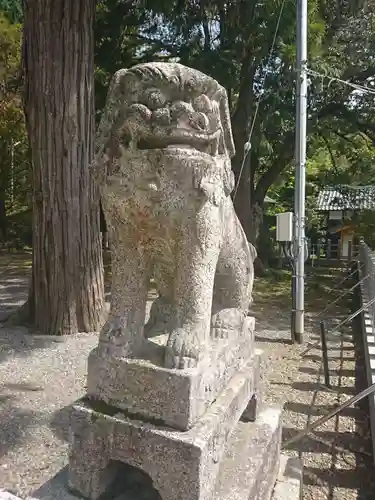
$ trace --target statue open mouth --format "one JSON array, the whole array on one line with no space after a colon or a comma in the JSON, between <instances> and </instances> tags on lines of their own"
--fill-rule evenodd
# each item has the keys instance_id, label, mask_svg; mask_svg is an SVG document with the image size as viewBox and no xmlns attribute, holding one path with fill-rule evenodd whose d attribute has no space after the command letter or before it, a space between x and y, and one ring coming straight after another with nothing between
<instances>
[{"instance_id":1,"label":"statue open mouth","mask_svg":"<svg viewBox=\"0 0 375 500\"><path fill-rule=\"evenodd\" d=\"M165 133L153 131L152 134L145 136L138 140L137 145L138 149L142 150L157 149L183 149L196 150L197 152L209 154L215 157L218 153L219 142L221 134L221 130L211 133L199 132L186 129L175 128L172 130Z\"/></svg>"}]
</instances>

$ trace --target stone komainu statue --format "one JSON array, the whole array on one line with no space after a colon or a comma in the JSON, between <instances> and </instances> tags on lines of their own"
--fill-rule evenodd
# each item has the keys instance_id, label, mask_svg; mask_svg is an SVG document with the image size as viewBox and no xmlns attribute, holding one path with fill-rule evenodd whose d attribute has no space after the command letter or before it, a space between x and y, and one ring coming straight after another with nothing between
<instances>
[{"instance_id":1,"label":"stone komainu statue","mask_svg":"<svg viewBox=\"0 0 375 500\"><path fill-rule=\"evenodd\" d=\"M110 315L100 334L98 355L118 357L139 357L147 345L146 337L163 332L169 334L165 354L165 366L169 368L193 368L205 354L208 343L216 338L240 335L250 301L253 278L253 254L234 210L230 194L235 184L230 161L234 148L226 90L212 78L196 70L173 63L149 63L117 71L110 85L106 106L99 126L94 168L101 190L102 204L109 230L112 252L112 298ZM153 305L148 323L144 329L147 296L152 276L160 296Z\"/></svg>"}]
</instances>

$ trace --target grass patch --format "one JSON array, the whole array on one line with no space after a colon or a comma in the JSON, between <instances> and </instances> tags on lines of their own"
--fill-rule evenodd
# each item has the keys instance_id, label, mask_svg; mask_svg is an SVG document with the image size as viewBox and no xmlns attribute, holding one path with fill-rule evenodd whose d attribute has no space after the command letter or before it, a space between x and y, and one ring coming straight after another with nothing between
<instances>
[{"instance_id":1,"label":"grass patch","mask_svg":"<svg viewBox=\"0 0 375 500\"><path fill-rule=\"evenodd\" d=\"M253 295L256 303L259 304L269 303L273 306L284 308L291 308L291 283L292 275L291 271L285 270L276 270L268 269L263 277L255 277Z\"/></svg>"},{"instance_id":2,"label":"grass patch","mask_svg":"<svg viewBox=\"0 0 375 500\"><path fill-rule=\"evenodd\" d=\"M338 297L339 293L344 292L344 289L340 290L335 290L334 288L340 279L342 272L338 269L324 269L323 271L307 268L305 283L305 310L317 312L325 309L327 305ZM291 287L292 273L288 270L268 270L264 277L255 278L253 295L256 303L262 305L268 304L274 307L290 309L292 301L291 298ZM343 299L340 303L341 306L347 308L349 303ZM348 283L344 287L348 287Z\"/></svg>"}]
</instances>

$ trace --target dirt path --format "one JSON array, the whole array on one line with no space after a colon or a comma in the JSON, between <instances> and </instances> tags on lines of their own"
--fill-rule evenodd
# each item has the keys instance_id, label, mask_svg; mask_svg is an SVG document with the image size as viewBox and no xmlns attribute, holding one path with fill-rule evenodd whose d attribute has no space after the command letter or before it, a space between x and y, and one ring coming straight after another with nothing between
<instances>
[{"instance_id":1,"label":"dirt path","mask_svg":"<svg viewBox=\"0 0 375 500\"><path fill-rule=\"evenodd\" d=\"M0 321L12 311L24 303L27 297L28 286L31 264L31 254L7 252L0 252Z\"/></svg>"},{"instance_id":2,"label":"dirt path","mask_svg":"<svg viewBox=\"0 0 375 500\"><path fill-rule=\"evenodd\" d=\"M83 334L68 338L59 338L30 335L25 328L7 328L3 326L0 330L0 488L5 488L26 496L60 470L67 463L67 426L70 404L85 392L86 356L97 341L97 335ZM289 437L328 410L335 404L343 401L359 390L359 385L363 383L363 375L355 346L350 341L330 343L330 367L332 376L333 392L322 389L320 350L312 350L305 354L306 343L317 339L317 315L328 301L328 287L334 278L325 276L310 281L307 305L307 337L303 347L287 344L290 335L289 322L289 284L285 276L280 281L265 279L257 281L252 313L257 319L257 346L264 350L267 363L264 375L266 382L266 402L284 405L284 438ZM369 439L366 435L366 408L350 408L318 430L314 435L291 446L287 453L301 455L305 464L304 487L304 500L335 500L374 499ZM20 257L18 262L13 259L0 269L0 314L8 312L26 299L28 267ZM348 312L348 303L334 310L336 321Z\"/></svg>"}]
</instances>

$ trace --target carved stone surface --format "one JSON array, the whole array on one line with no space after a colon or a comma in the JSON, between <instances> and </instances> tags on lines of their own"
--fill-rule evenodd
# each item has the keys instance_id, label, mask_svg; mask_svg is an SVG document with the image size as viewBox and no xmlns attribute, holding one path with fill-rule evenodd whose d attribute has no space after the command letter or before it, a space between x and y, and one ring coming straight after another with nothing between
<instances>
[{"instance_id":1,"label":"carved stone surface","mask_svg":"<svg viewBox=\"0 0 375 500\"><path fill-rule=\"evenodd\" d=\"M246 408L242 415L241 420L245 422L253 422L256 420L259 413L262 409L263 405L263 398L265 390L264 383L264 374L265 366L267 362L264 352L259 349L255 349L255 353L259 358L259 367L256 372L255 385L255 391Z\"/></svg>"},{"instance_id":2,"label":"carved stone surface","mask_svg":"<svg viewBox=\"0 0 375 500\"><path fill-rule=\"evenodd\" d=\"M298 459L283 455L279 458L280 440L280 410L273 408L264 408L260 414L257 423L241 423L233 432L229 440L219 469L212 499L219 500L269 500L277 472L277 464L280 460L278 476L271 500L301 500L302 474L302 462ZM135 469L120 465L119 469L120 481L116 481L114 487L104 496L102 500L163 500L158 492L152 487L152 479L139 469ZM82 500L86 497L76 495L67 490L68 475L65 467L54 477L45 483L26 500ZM11 497L12 500L22 500L15 497ZM3 500L9 500L7 496Z\"/></svg>"},{"instance_id":3,"label":"carved stone surface","mask_svg":"<svg viewBox=\"0 0 375 500\"><path fill-rule=\"evenodd\" d=\"M195 70L173 63L148 63L117 72L112 80L98 133L97 148L94 168L101 190L103 208L110 234L112 262L112 294L110 315L101 332L97 354L103 358L143 358L148 348L144 333L148 336L163 333L169 334L164 356L164 365L168 368L184 369L197 366L209 349L209 344L219 338L233 337L240 334L251 297L254 250L250 248L234 210L230 196L234 182L230 161L234 149L226 91L213 79ZM152 276L155 281L160 296L153 306L148 324L144 330L146 298Z\"/></svg>"},{"instance_id":4,"label":"carved stone surface","mask_svg":"<svg viewBox=\"0 0 375 500\"><path fill-rule=\"evenodd\" d=\"M86 498L97 500L113 481L117 471L116 461L140 468L150 476L155 487L163 500L207 500L211 497L226 445L254 391L254 384L257 361L244 366L242 370L235 375L217 399L191 430L183 432L138 420L122 414L115 408L107 408L102 403L97 405L83 401L74 407L72 415L72 431L73 439L70 460L70 470L69 479L71 488Z\"/></svg>"},{"instance_id":5,"label":"carved stone surface","mask_svg":"<svg viewBox=\"0 0 375 500\"><path fill-rule=\"evenodd\" d=\"M279 473L273 493L272 500L303 500L303 468L302 459L281 454Z\"/></svg>"},{"instance_id":6,"label":"carved stone surface","mask_svg":"<svg viewBox=\"0 0 375 500\"><path fill-rule=\"evenodd\" d=\"M20 499L11 493L5 490L0 489L0 500L20 500Z\"/></svg>"},{"instance_id":7,"label":"carved stone surface","mask_svg":"<svg viewBox=\"0 0 375 500\"><path fill-rule=\"evenodd\" d=\"M254 352L254 318L247 317L244 326L243 336L233 339L219 339L212 345L206 356L196 368L183 370L173 370L163 367L163 349L156 341L161 339L157 337L149 349L147 359L133 359L129 358L106 360L97 355L97 348L89 355L87 392L88 396L125 410L142 418L160 421L175 428L183 430L190 428L207 409L229 382L233 375L252 359ZM256 381L259 377L257 369L255 373Z\"/></svg>"},{"instance_id":8,"label":"carved stone surface","mask_svg":"<svg viewBox=\"0 0 375 500\"><path fill-rule=\"evenodd\" d=\"M265 407L260 413L256 423L239 423L228 445L225 456L221 466L213 498L223 500L270 500L279 470L279 465L281 441L281 410L277 408Z\"/></svg>"}]
</instances>

